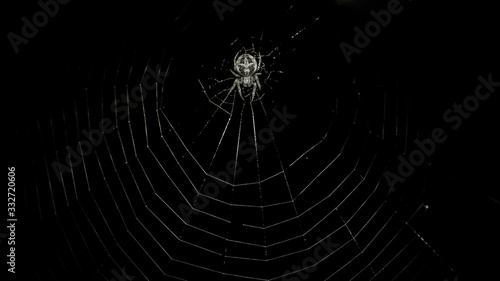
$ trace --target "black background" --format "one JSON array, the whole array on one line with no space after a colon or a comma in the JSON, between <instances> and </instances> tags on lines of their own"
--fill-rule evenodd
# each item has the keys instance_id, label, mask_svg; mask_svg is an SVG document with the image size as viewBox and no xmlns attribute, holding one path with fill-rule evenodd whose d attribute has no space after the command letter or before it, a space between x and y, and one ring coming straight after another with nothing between
<instances>
[{"instance_id":1,"label":"black background","mask_svg":"<svg viewBox=\"0 0 500 281\"><path fill-rule=\"evenodd\" d=\"M320 91L326 92L314 96L318 104L332 102L327 92L335 87L335 80L346 81L353 77L358 79L357 90L368 94L382 84L411 106L391 117L401 118L406 110L412 109L408 140L400 136L389 137L383 145L388 168L394 170L396 157L415 136L425 136L435 127L446 127L442 120L442 113L454 103L460 103L475 90L478 75L486 76L492 72L495 81L499 79L497 53L498 30L493 24L495 16L493 4L478 2L439 4L428 1L403 2L405 9L358 55L354 55L352 64L347 64L338 46L341 41L352 43L354 25L362 27L371 19L368 13L372 9L378 10L386 5L384 1L360 1L347 5L338 5L333 1L298 1L291 16L284 16L284 10L295 1L272 2L246 0L233 11L225 14L225 20L221 23L210 1L194 1L187 5L182 1L107 3L74 0L60 8L59 12L27 45L21 45L19 53L15 55L5 35L4 42L6 58L3 87L7 112L5 119L7 166L16 166L18 173L17 207L20 227L17 231L18 243L18 276L25 273L32 280L70 279L81 280L68 264L68 272L57 272L70 256L54 254L62 237L58 222L52 215L38 225L35 188L47 192L46 168L41 164L53 160L44 158L37 135L37 120L48 135L51 130L45 125L50 118L60 119L62 112L72 112L74 99L84 87L107 86L124 83L123 76L116 76L110 71L103 77L104 69L112 69L117 60L135 58L132 64L145 65L150 54L175 54L174 59L182 62L171 75L177 81L189 83L189 75L197 76L200 71L200 63L223 57L229 42L238 37L253 36L263 29L269 30L274 42L282 44L284 52L297 48L292 61L283 60L283 71L293 73L280 83L287 85L301 79L287 104L298 105L308 97L308 80L319 74L327 79ZM431 206L419 227L426 240L443 258L442 263L423 270L414 280L435 280L452 279L451 268L460 275L459 280L495 280L498 276L499 246L498 137L498 97L496 92L473 113L456 132L449 132L449 138L430 159L432 165L420 170L404 185L408 188L425 181L424 189L418 191L419 199L398 193L405 201L422 200ZM29 17L39 9L34 0L5 9L5 34L11 32L20 33L22 15ZM95 280L95 265L82 257L80 267L88 269L86 280ZM308 27L303 36L294 41L288 38L304 25ZM50 213L51 203L49 196L41 196L44 206ZM318 16L322 19L316 24L311 20ZM68 214L59 214L63 222ZM306 124L310 129L314 131L314 124ZM282 94L277 100L287 100ZM2 241L2 256L5 245ZM55 121L56 127L62 123Z\"/></svg>"}]
</instances>

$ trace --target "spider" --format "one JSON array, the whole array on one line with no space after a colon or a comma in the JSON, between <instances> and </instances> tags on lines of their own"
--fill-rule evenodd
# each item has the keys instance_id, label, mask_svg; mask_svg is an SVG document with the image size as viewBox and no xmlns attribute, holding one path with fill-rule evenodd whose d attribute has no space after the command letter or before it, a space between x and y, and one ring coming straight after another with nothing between
<instances>
[{"instance_id":1,"label":"spider","mask_svg":"<svg viewBox=\"0 0 500 281\"><path fill-rule=\"evenodd\" d=\"M229 94L233 91L236 86L238 91L241 98L245 101L242 91L241 86L248 88L253 87L252 92L250 98L250 102L253 102L257 89L261 90L261 86L258 77L262 73L258 72L261 68L261 59L259 55L258 63L255 57L251 55L246 53L239 55L239 51L235 56L233 60L234 67L234 71L230 69L231 73L236 77L231 88L230 89ZM244 96L248 98L248 95Z\"/></svg>"}]
</instances>

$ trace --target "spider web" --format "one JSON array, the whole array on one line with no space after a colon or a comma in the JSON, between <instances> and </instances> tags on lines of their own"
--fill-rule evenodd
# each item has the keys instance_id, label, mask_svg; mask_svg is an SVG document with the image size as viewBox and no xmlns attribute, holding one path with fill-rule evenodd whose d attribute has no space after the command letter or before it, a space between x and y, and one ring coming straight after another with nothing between
<instances>
[{"instance_id":1,"label":"spider web","mask_svg":"<svg viewBox=\"0 0 500 281\"><path fill-rule=\"evenodd\" d=\"M55 259L38 263L33 270L38 280L92 280L113 278L112 270L125 268L126 273L140 280L202 280L251 280L295 280L306 273L311 280L428 280L429 276L442 280L451 270L419 231L425 221L427 206L421 190L426 186L425 177L416 181L412 192L392 194L382 175L394 158L394 146L405 145L412 139L411 132L421 130L413 115L419 104L396 91L397 77L382 84L373 82L369 72L342 67L342 54L330 51L323 34L331 29L331 20L325 13L300 3L276 7L279 24L240 30L229 37L213 31L195 40L192 34L201 34L200 20L190 13L194 4L186 5L174 23L184 27L176 43L162 41L149 52L130 37L108 48L120 50L112 57L95 57L87 75L98 77L98 84L91 80L72 86L73 95L59 96L48 117L29 125L32 147L35 190L27 191L27 210L34 225L42 231L40 241L49 241L46 249ZM228 93L235 78L230 71L235 53L243 49L261 57L261 88L255 101L242 100L236 90ZM106 117L116 126L88 155L59 181L51 166L52 160L65 165L66 146L76 147L85 137L81 130L91 131ZM313 254L326 240L339 244L322 259L305 267L291 268ZM145 83L145 76L152 69L166 74L149 90L141 89L140 99L134 100L132 88ZM199 47L206 38L220 38L211 46ZM113 112L109 107L127 104L126 111ZM185 24L183 16L194 19Z\"/></svg>"}]
</instances>

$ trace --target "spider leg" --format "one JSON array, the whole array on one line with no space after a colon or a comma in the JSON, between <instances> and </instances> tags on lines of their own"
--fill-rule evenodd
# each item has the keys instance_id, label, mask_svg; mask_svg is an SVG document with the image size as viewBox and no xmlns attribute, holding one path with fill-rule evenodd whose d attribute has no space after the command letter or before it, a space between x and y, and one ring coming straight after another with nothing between
<instances>
[{"instance_id":1,"label":"spider leg","mask_svg":"<svg viewBox=\"0 0 500 281\"><path fill-rule=\"evenodd\" d=\"M258 53L258 57L259 59L257 67L257 70L255 71L259 71L261 67L261 63L262 59L261 58L260 53Z\"/></svg>"},{"instance_id":2,"label":"spider leg","mask_svg":"<svg viewBox=\"0 0 500 281\"><path fill-rule=\"evenodd\" d=\"M231 93L238 84L238 89L239 87L238 78L236 78L233 83L233 84L228 93L228 95L231 94ZM240 94L241 96L241 93Z\"/></svg>"},{"instance_id":3,"label":"spider leg","mask_svg":"<svg viewBox=\"0 0 500 281\"><path fill-rule=\"evenodd\" d=\"M261 85L259 81L258 75L262 74L260 73L256 73L254 76L255 81L259 90L261 90Z\"/></svg>"},{"instance_id":4,"label":"spider leg","mask_svg":"<svg viewBox=\"0 0 500 281\"><path fill-rule=\"evenodd\" d=\"M236 82L235 80L239 94L243 101L244 101L244 98L241 90L240 83L238 79L236 79Z\"/></svg>"},{"instance_id":5,"label":"spider leg","mask_svg":"<svg viewBox=\"0 0 500 281\"><path fill-rule=\"evenodd\" d=\"M241 78L241 76L231 69L230 68L230 72L235 76L239 78L240 76Z\"/></svg>"},{"instance_id":6,"label":"spider leg","mask_svg":"<svg viewBox=\"0 0 500 281\"><path fill-rule=\"evenodd\" d=\"M257 87L257 83L254 82L253 84L253 88L251 96L251 98L250 102L253 102L254 100L254 99L256 92ZM260 90L260 85L259 88ZM256 79L255 81L257 81Z\"/></svg>"},{"instance_id":7,"label":"spider leg","mask_svg":"<svg viewBox=\"0 0 500 281\"><path fill-rule=\"evenodd\" d=\"M236 65L236 61L240 51L238 51L235 55L235 57L233 59L233 64Z\"/></svg>"},{"instance_id":8,"label":"spider leg","mask_svg":"<svg viewBox=\"0 0 500 281\"><path fill-rule=\"evenodd\" d=\"M256 91L255 96L256 94L256 98L254 98L254 102L257 101L261 100L264 95L261 96L258 91L257 93Z\"/></svg>"},{"instance_id":9,"label":"spider leg","mask_svg":"<svg viewBox=\"0 0 500 281\"><path fill-rule=\"evenodd\" d=\"M237 58L238 56L241 51L241 50L237 52L233 60L233 67L236 72L238 72L236 65L237 65ZM234 72L233 73L234 75Z\"/></svg>"}]
</instances>

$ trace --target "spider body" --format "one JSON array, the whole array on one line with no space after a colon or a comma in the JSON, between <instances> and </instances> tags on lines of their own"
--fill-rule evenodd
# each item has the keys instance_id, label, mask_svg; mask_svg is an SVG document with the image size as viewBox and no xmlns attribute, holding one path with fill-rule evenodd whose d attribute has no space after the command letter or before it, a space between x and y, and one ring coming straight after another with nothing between
<instances>
[{"instance_id":1,"label":"spider body","mask_svg":"<svg viewBox=\"0 0 500 281\"><path fill-rule=\"evenodd\" d=\"M261 86L258 77L261 73L260 74L261 61L260 56L258 62L255 57L249 54L245 53L240 55L237 53L233 60L233 66L234 70L230 70L235 77L236 77L231 88L229 92L230 94L236 87L238 91L240 96L244 100L248 95L244 96L241 87L246 88L252 88L252 91L250 95L250 101L253 102L256 94L256 90L261 88Z\"/></svg>"}]
</instances>

